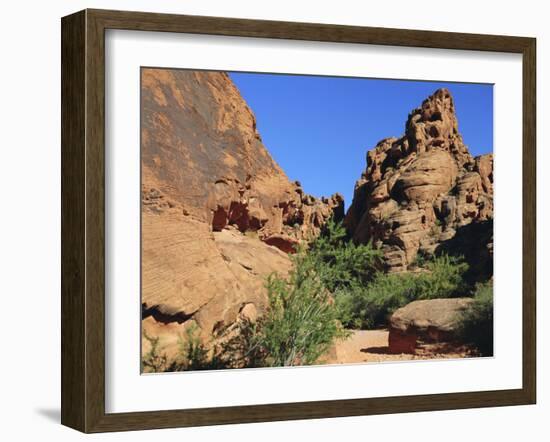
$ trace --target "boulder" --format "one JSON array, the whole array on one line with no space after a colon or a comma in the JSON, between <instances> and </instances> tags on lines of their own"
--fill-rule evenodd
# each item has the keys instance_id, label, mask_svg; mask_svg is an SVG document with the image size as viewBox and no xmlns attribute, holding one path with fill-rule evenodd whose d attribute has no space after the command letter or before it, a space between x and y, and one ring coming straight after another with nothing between
<instances>
[{"instance_id":1,"label":"boulder","mask_svg":"<svg viewBox=\"0 0 550 442\"><path fill-rule=\"evenodd\" d=\"M389 353L414 353L418 339L424 342L446 342L451 341L455 338L461 315L473 302L473 298L451 298L447 299L438 299L414 301L395 311L392 315L389 322Z\"/></svg>"},{"instance_id":2,"label":"boulder","mask_svg":"<svg viewBox=\"0 0 550 442\"><path fill-rule=\"evenodd\" d=\"M248 303L243 306L240 311L240 316L243 320L248 321L252 323L256 322L256 321L258 317L258 312L254 304L250 303Z\"/></svg>"}]
</instances>

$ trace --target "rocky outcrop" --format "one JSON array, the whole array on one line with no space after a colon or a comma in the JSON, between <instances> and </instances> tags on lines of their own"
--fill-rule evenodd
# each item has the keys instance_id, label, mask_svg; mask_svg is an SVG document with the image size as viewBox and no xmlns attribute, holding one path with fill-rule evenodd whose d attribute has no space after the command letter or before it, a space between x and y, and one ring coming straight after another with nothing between
<instances>
[{"instance_id":1,"label":"rocky outcrop","mask_svg":"<svg viewBox=\"0 0 550 442\"><path fill-rule=\"evenodd\" d=\"M299 182L291 182L266 150L257 131L255 117L226 73L142 68L141 86L142 106L141 122L142 208L142 299L144 321L150 334L154 335L155 323L161 333L182 331L189 321L196 323L205 337L222 324L231 324L242 311L254 317L265 305L264 277L271 272L286 273L290 267L289 253L302 241L316 237L329 216L343 217L343 198L338 195L321 199L305 194Z\"/></svg>"},{"instance_id":2,"label":"rocky outcrop","mask_svg":"<svg viewBox=\"0 0 550 442\"><path fill-rule=\"evenodd\" d=\"M405 353L415 353L418 340L425 342L450 342L456 338L457 327L460 323L461 314L474 302L472 298L452 298L450 299L438 299L414 301L395 311L389 320L389 352L394 354Z\"/></svg>"},{"instance_id":3,"label":"rocky outcrop","mask_svg":"<svg viewBox=\"0 0 550 442\"><path fill-rule=\"evenodd\" d=\"M363 243L370 241L383 249L387 271L405 271L414 261L419 252L429 254L439 250L463 228L471 224L493 222L493 154L472 158L460 135L453 100L448 90L439 89L410 114L406 123L405 134L399 138L388 138L379 142L376 147L367 153L367 167L361 178L356 184L353 201L345 220L346 226L355 241ZM492 261L492 228L491 233L479 246L486 250Z\"/></svg>"}]
</instances>

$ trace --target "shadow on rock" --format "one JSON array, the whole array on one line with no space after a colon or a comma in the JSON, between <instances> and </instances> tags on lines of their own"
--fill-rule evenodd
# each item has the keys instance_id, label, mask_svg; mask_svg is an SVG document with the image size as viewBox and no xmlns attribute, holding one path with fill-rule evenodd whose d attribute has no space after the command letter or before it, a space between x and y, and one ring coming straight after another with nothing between
<instances>
[{"instance_id":1,"label":"shadow on rock","mask_svg":"<svg viewBox=\"0 0 550 442\"><path fill-rule=\"evenodd\" d=\"M449 255L458 256L462 255L470 267L463 277L470 285L489 280L493 275L493 219L484 221L476 222L466 225L457 229L455 236L448 240L441 243L436 250L436 254L441 254L445 253Z\"/></svg>"}]
</instances>

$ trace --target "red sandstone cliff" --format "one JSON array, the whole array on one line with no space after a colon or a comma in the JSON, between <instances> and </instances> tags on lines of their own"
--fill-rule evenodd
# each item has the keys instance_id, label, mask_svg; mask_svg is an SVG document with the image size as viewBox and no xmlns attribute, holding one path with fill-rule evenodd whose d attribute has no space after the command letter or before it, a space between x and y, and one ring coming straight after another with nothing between
<instances>
[{"instance_id":1,"label":"red sandstone cliff","mask_svg":"<svg viewBox=\"0 0 550 442\"><path fill-rule=\"evenodd\" d=\"M471 272L492 273L493 167L493 154L472 158L459 132L453 99L448 89L440 89L424 101L421 106L410 113L406 123L405 134L399 138L388 138L379 142L376 147L367 153L367 167L361 178L356 184L353 201L344 221L355 241L363 242L371 241L383 249L387 271L405 271L414 261L418 253L432 253L436 250L464 254L473 266ZM472 278L483 279L491 275L471 274Z\"/></svg>"},{"instance_id":2,"label":"red sandstone cliff","mask_svg":"<svg viewBox=\"0 0 550 442\"><path fill-rule=\"evenodd\" d=\"M286 273L291 265L288 255L300 241L315 237L330 216L343 217L343 201L340 195L318 199L304 193L299 183L290 181L265 148L257 131L255 117L226 73L157 69L142 69L142 119L141 123L142 193L142 303L145 329L156 335L164 335L168 341L177 339L177 334L190 324L197 324L206 337L218 326L232 323L241 312L252 314L263 309L265 302L264 276L272 272Z\"/></svg>"}]
</instances>

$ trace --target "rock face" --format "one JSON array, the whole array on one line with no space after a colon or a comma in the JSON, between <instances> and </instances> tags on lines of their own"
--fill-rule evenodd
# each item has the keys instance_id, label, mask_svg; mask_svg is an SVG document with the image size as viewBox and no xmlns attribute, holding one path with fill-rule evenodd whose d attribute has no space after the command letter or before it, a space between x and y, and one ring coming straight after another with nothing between
<instances>
[{"instance_id":1,"label":"rock face","mask_svg":"<svg viewBox=\"0 0 550 442\"><path fill-rule=\"evenodd\" d=\"M454 340L456 330L461 314L474 302L472 298L452 298L450 299L438 299L414 301L394 312L389 321L389 353L414 353L418 339L427 342L442 342Z\"/></svg>"},{"instance_id":2,"label":"rock face","mask_svg":"<svg viewBox=\"0 0 550 442\"><path fill-rule=\"evenodd\" d=\"M448 90L440 89L409 114L404 135L399 138L388 138L381 141L367 155L367 167L361 178L356 184L353 201L345 220L347 229L357 242L372 242L383 249L387 271L405 271L414 260L419 252L432 253L442 248L467 226L474 223L478 225L490 223L490 235L481 243L477 242L477 247L485 250L489 262L475 264L492 270L493 167L493 154L473 158L464 144L459 131L453 100Z\"/></svg>"},{"instance_id":3,"label":"rock face","mask_svg":"<svg viewBox=\"0 0 550 442\"><path fill-rule=\"evenodd\" d=\"M141 148L142 174L142 311L150 334L154 334L154 324L158 324L160 330L183 329L187 322L194 321L206 338L219 325L232 323L243 308L247 315L254 315L263 308L266 299L263 286L264 277L271 272L286 273L291 266L288 255L300 241L315 237L330 216L343 218L343 198L339 195L318 199L304 193L299 182L290 181L265 148L257 131L255 117L226 73L157 69L142 69L141 88L142 95Z\"/></svg>"}]
</instances>

